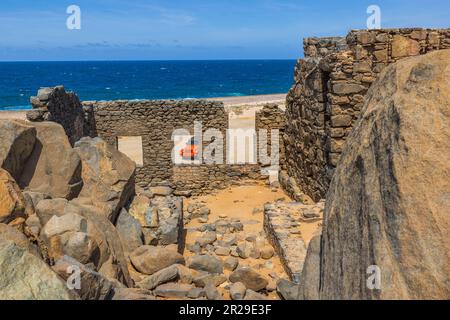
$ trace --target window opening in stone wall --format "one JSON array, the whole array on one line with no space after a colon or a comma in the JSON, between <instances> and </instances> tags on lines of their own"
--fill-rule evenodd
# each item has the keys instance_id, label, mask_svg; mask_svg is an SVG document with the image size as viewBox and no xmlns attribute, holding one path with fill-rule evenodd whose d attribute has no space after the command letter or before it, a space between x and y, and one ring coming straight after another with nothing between
<instances>
[{"instance_id":1,"label":"window opening in stone wall","mask_svg":"<svg viewBox=\"0 0 450 320\"><path fill-rule=\"evenodd\" d=\"M142 167L144 163L143 162L143 153L142 136L118 136L117 139L117 146L118 150L126 155L135 162L137 167Z\"/></svg>"}]
</instances>

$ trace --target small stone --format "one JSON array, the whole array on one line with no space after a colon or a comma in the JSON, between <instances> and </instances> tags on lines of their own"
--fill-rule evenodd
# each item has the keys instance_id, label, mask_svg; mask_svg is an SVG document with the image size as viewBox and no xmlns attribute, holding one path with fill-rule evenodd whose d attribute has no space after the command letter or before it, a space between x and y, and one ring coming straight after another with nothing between
<instances>
[{"instance_id":1,"label":"small stone","mask_svg":"<svg viewBox=\"0 0 450 320\"><path fill-rule=\"evenodd\" d=\"M272 292L277 290L277 285L275 281L271 280L268 283L267 287L266 285L266 289L268 292Z\"/></svg>"},{"instance_id":2,"label":"small stone","mask_svg":"<svg viewBox=\"0 0 450 320\"><path fill-rule=\"evenodd\" d=\"M192 285L185 284L171 283L166 283L168 284L163 284L159 286L154 290L154 294L157 296L167 298L176 298L181 299L187 297L188 293L193 289Z\"/></svg>"},{"instance_id":3,"label":"small stone","mask_svg":"<svg viewBox=\"0 0 450 320\"><path fill-rule=\"evenodd\" d=\"M239 260L238 259L233 257L228 257L230 258L226 258L224 262L224 267L226 270L233 271L237 268L239 264Z\"/></svg>"},{"instance_id":4,"label":"small stone","mask_svg":"<svg viewBox=\"0 0 450 320\"><path fill-rule=\"evenodd\" d=\"M201 246L197 243L193 244L191 244L187 245L187 248L190 252L198 254L199 253L201 253Z\"/></svg>"},{"instance_id":5,"label":"small stone","mask_svg":"<svg viewBox=\"0 0 450 320\"><path fill-rule=\"evenodd\" d=\"M209 244L213 244L216 241L217 237L215 232L211 231L208 231L204 233L200 237L196 239L196 243L200 245L202 247L204 247Z\"/></svg>"},{"instance_id":6,"label":"small stone","mask_svg":"<svg viewBox=\"0 0 450 320\"><path fill-rule=\"evenodd\" d=\"M205 293L208 300L222 300L223 298L222 296L214 285L215 284L209 283L208 283L205 288Z\"/></svg>"},{"instance_id":7,"label":"small stone","mask_svg":"<svg viewBox=\"0 0 450 320\"><path fill-rule=\"evenodd\" d=\"M249 242L243 242L238 245L236 251L238 254L242 259L246 259L249 258L251 253L252 253L253 247Z\"/></svg>"},{"instance_id":8,"label":"small stone","mask_svg":"<svg viewBox=\"0 0 450 320\"><path fill-rule=\"evenodd\" d=\"M205 292L203 288L193 288L188 292L187 297L191 299L197 299L205 296Z\"/></svg>"},{"instance_id":9,"label":"small stone","mask_svg":"<svg viewBox=\"0 0 450 320\"><path fill-rule=\"evenodd\" d=\"M236 282L231 285L229 290L231 299L234 300L240 300L244 299L246 292L246 288L244 284L240 282Z\"/></svg>"},{"instance_id":10,"label":"small stone","mask_svg":"<svg viewBox=\"0 0 450 320\"><path fill-rule=\"evenodd\" d=\"M221 247L217 247L215 250L215 254L219 256L228 256L230 253L230 248Z\"/></svg>"},{"instance_id":11,"label":"small stone","mask_svg":"<svg viewBox=\"0 0 450 320\"><path fill-rule=\"evenodd\" d=\"M229 280L234 283L237 282L242 282L246 287L255 291L259 291L263 289L267 286L268 282L266 279L253 269L248 267L244 267L236 270L230 275Z\"/></svg>"},{"instance_id":12,"label":"small stone","mask_svg":"<svg viewBox=\"0 0 450 320\"><path fill-rule=\"evenodd\" d=\"M192 269L200 271L203 271L215 274L222 274L223 272L223 265L222 261L210 255L206 254L204 255L197 255L192 257L188 259L187 266Z\"/></svg>"},{"instance_id":13,"label":"small stone","mask_svg":"<svg viewBox=\"0 0 450 320\"><path fill-rule=\"evenodd\" d=\"M280 279L277 283L277 289L278 293L282 296L284 300L298 300L299 290L299 285L284 279Z\"/></svg>"},{"instance_id":14,"label":"small stone","mask_svg":"<svg viewBox=\"0 0 450 320\"><path fill-rule=\"evenodd\" d=\"M144 278L141 282L137 283L137 287L148 290L152 290L159 286L160 285L171 281L176 279L178 276L178 271L177 266L173 265L169 267L161 270L148 277Z\"/></svg>"},{"instance_id":15,"label":"small stone","mask_svg":"<svg viewBox=\"0 0 450 320\"><path fill-rule=\"evenodd\" d=\"M271 259L274 255L274 251L273 247L269 246L265 246L261 251L261 258L265 259L266 260Z\"/></svg>"},{"instance_id":16,"label":"small stone","mask_svg":"<svg viewBox=\"0 0 450 320\"><path fill-rule=\"evenodd\" d=\"M205 287L207 284L211 283L216 287L217 287L224 283L227 279L223 274L211 274L208 273L200 275L193 280L194 284L198 287Z\"/></svg>"},{"instance_id":17,"label":"small stone","mask_svg":"<svg viewBox=\"0 0 450 320\"><path fill-rule=\"evenodd\" d=\"M251 300L255 301L260 300L268 300L268 297L265 296L250 289L247 289L246 292L244 300Z\"/></svg>"}]
</instances>

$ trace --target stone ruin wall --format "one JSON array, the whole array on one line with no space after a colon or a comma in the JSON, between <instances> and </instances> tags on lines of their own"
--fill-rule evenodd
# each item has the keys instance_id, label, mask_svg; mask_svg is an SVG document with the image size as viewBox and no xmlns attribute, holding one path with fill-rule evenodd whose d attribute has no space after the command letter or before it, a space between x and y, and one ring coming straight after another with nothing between
<instances>
[{"instance_id":1,"label":"stone ruin wall","mask_svg":"<svg viewBox=\"0 0 450 320\"><path fill-rule=\"evenodd\" d=\"M267 104L259 111L255 113L255 126L258 134L259 130L267 130L267 151L269 156L271 156L272 140L271 130L279 130L279 164L280 170L286 170L285 161L285 151L284 142L283 138L286 124L286 120L285 113L277 104ZM258 139L259 142L259 136ZM259 149L259 143L258 146Z\"/></svg>"},{"instance_id":2,"label":"stone ruin wall","mask_svg":"<svg viewBox=\"0 0 450 320\"><path fill-rule=\"evenodd\" d=\"M287 174L296 181L303 191L317 201L325 197L330 182L344 147L346 139L358 118L365 101L366 93L381 71L388 65L406 57L425 54L431 51L450 48L450 29L415 29L356 30L349 33L346 38L308 38L304 40L305 58L298 61L295 70L295 83L289 92L287 100L285 139Z\"/></svg>"},{"instance_id":3,"label":"stone ruin wall","mask_svg":"<svg viewBox=\"0 0 450 320\"><path fill-rule=\"evenodd\" d=\"M180 194L190 192L194 195L212 192L247 179L251 180L266 179L260 173L260 166L251 164L239 165L217 164L185 165L174 165L171 156L174 143L172 139L173 131L177 129L188 129L193 136L195 121L201 121L203 133L211 128L221 130L226 145L226 130L228 126L228 116L222 103L202 100L184 100L180 101L170 100L149 100L145 101L123 101L83 102L84 109L92 110L96 130L95 134L106 140L110 144L117 146L117 136L142 136L143 166L137 167L136 176L137 183L143 187L164 184L168 184ZM203 147L207 146L210 141L203 141ZM224 150L224 162L226 157Z\"/></svg>"},{"instance_id":4,"label":"stone ruin wall","mask_svg":"<svg viewBox=\"0 0 450 320\"><path fill-rule=\"evenodd\" d=\"M66 92L64 86L59 86L51 88L40 88L37 95L30 98L33 109L27 112L27 119L32 122L47 121L51 121L59 123L62 125L67 135L72 146L73 146L75 142L85 136L92 136L95 130L96 129L92 127L93 123L89 121L90 110L83 110L81 103L77 95L72 92Z\"/></svg>"},{"instance_id":5,"label":"stone ruin wall","mask_svg":"<svg viewBox=\"0 0 450 320\"><path fill-rule=\"evenodd\" d=\"M188 129L193 136L194 132L194 121L202 121L203 133L210 128L218 129L223 133L225 151L228 125L228 114L225 110L223 103L203 100L161 100L129 101L125 100L111 101L87 101L81 102L75 93L65 91L63 85L51 88L41 88L36 97L31 98L33 109L26 114L29 121L53 121L61 124L64 128L72 145L82 137L87 136L93 137L100 136L113 146L118 147L117 137L142 137L143 166L138 166L136 172L136 182L143 187L162 185L169 185L174 188L177 193L184 194L190 193L194 195L209 193L245 181L266 180L267 176L261 174L261 166L257 164L226 164L226 154L224 150L224 164L180 165L173 165L171 157L173 145L172 134L175 129ZM208 141L203 141L204 147L208 145ZM265 126L269 125L266 119Z\"/></svg>"}]
</instances>

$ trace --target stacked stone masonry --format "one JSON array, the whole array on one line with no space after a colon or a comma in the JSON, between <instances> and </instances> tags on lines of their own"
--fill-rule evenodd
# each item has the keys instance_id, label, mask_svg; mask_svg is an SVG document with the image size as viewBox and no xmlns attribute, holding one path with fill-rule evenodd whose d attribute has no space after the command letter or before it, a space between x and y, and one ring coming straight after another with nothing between
<instances>
[{"instance_id":1,"label":"stacked stone masonry","mask_svg":"<svg viewBox=\"0 0 450 320\"><path fill-rule=\"evenodd\" d=\"M255 116L255 125L259 133L260 130L267 130L267 143L264 151L258 143L259 149L260 147L259 153L260 155L262 151L267 153L267 155L272 156L272 130L278 130L279 134L279 165L281 170L285 170L285 153L284 142L283 138L286 124L285 112L279 108L278 104L269 104L264 106L262 110L258 111Z\"/></svg>"},{"instance_id":2,"label":"stacked stone masonry","mask_svg":"<svg viewBox=\"0 0 450 320\"><path fill-rule=\"evenodd\" d=\"M317 201L325 197L328 187L345 145L346 139L358 118L368 90L379 74L386 66L407 57L425 54L431 51L450 48L450 29L415 29L356 30L352 31L345 38L309 38L304 40L305 58L298 61L295 71L295 83L288 94L286 116L287 125L285 134L286 162L288 174L296 180L305 193Z\"/></svg>"},{"instance_id":3,"label":"stacked stone masonry","mask_svg":"<svg viewBox=\"0 0 450 320\"><path fill-rule=\"evenodd\" d=\"M55 87L40 88L37 95L30 98L33 109L27 113L28 120L37 122L42 121L53 121L61 124L63 127L67 135L72 146L73 146L75 142L85 136L90 136L94 131L86 117L89 113L84 111L78 96L74 93L70 92L66 92L64 86L59 86Z\"/></svg>"}]
</instances>

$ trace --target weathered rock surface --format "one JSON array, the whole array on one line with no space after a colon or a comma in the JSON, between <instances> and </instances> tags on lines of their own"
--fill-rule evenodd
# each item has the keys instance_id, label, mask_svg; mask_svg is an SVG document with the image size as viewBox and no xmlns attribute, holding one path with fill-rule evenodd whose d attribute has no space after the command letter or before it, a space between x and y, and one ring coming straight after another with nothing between
<instances>
[{"instance_id":1,"label":"weathered rock surface","mask_svg":"<svg viewBox=\"0 0 450 320\"><path fill-rule=\"evenodd\" d=\"M163 269L145 278L140 282L137 285L138 287L149 290L153 290L154 289L160 285L168 282L176 280L178 276L178 269L176 265L171 266Z\"/></svg>"},{"instance_id":2,"label":"weathered rock surface","mask_svg":"<svg viewBox=\"0 0 450 320\"><path fill-rule=\"evenodd\" d=\"M10 174L5 170L0 168L0 223L5 223L7 224L17 219L26 219L28 215L32 213L25 200L21 192L19 187L16 182Z\"/></svg>"},{"instance_id":3,"label":"weathered rock surface","mask_svg":"<svg viewBox=\"0 0 450 320\"><path fill-rule=\"evenodd\" d=\"M125 252L131 253L136 249L144 244L144 236L142 230L141 224L131 215L124 209L122 209L117 219L116 228L119 234L122 241L123 247Z\"/></svg>"},{"instance_id":4,"label":"weathered rock surface","mask_svg":"<svg viewBox=\"0 0 450 320\"><path fill-rule=\"evenodd\" d=\"M91 263L95 266L95 271L110 279L116 279L128 286L132 286L132 281L127 268L127 261L124 254L119 234L116 229L106 217L102 209L82 202L83 199L73 199L64 209L63 215L54 215L41 230L41 237L47 245L50 256L56 260L66 255L74 258L84 264Z\"/></svg>"},{"instance_id":5,"label":"weathered rock surface","mask_svg":"<svg viewBox=\"0 0 450 320\"><path fill-rule=\"evenodd\" d=\"M248 267L243 267L236 270L230 275L229 280L234 283L239 282L243 283L246 287L246 288L250 289L254 291L259 291L265 289L268 283L267 279L266 279L253 269Z\"/></svg>"},{"instance_id":6,"label":"weathered rock surface","mask_svg":"<svg viewBox=\"0 0 450 320\"><path fill-rule=\"evenodd\" d=\"M0 238L1 240L10 241L12 242L18 246L25 249L38 256L37 250L33 246L25 235L15 228L7 225L5 224L0 224Z\"/></svg>"},{"instance_id":7,"label":"weathered rock surface","mask_svg":"<svg viewBox=\"0 0 450 320\"><path fill-rule=\"evenodd\" d=\"M161 247L151 246L146 245L140 247L131 253L130 258L131 261L136 270L142 273L147 275L151 275L157 272L174 264L185 264L184 257L180 254L177 251Z\"/></svg>"},{"instance_id":8,"label":"weathered rock surface","mask_svg":"<svg viewBox=\"0 0 450 320\"><path fill-rule=\"evenodd\" d=\"M133 161L100 138L91 138L85 137L77 142L74 149L80 157L82 162L82 177L84 185L79 196L89 198L94 202L100 202L105 203L110 207L111 212L107 218L114 223L120 211L134 194L134 188L135 164Z\"/></svg>"},{"instance_id":9,"label":"weathered rock surface","mask_svg":"<svg viewBox=\"0 0 450 320\"><path fill-rule=\"evenodd\" d=\"M14 179L19 179L27 159L32 153L36 139L36 129L24 122L9 120L0 120L0 168L2 168L9 172Z\"/></svg>"},{"instance_id":10,"label":"weathered rock surface","mask_svg":"<svg viewBox=\"0 0 450 320\"><path fill-rule=\"evenodd\" d=\"M230 296L232 299L233 300L242 300L245 296L246 292L246 288L244 284L240 282L235 282L237 283L233 283L230 287Z\"/></svg>"},{"instance_id":11,"label":"weathered rock surface","mask_svg":"<svg viewBox=\"0 0 450 320\"><path fill-rule=\"evenodd\" d=\"M298 300L319 300L320 278L320 257L321 239L321 235L315 235L311 240L308 249L300 280L298 291Z\"/></svg>"},{"instance_id":12,"label":"weathered rock surface","mask_svg":"<svg viewBox=\"0 0 450 320\"><path fill-rule=\"evenodd\" d=\"M181 299L185 298L193 287L192 285L185 284L171 283L167 283L159 286L154 290L154 294L161 297L170 298L174 298Z\"/></svg>"},{"instance_id":13,"label":"weathered rock surface","mask_svg":"<svg viewBox=\"0 0 450 320\"><path fill-rule=\"evenodd\" d=\"M201 254L203 255L196 255L192 257L189 258L187 262L187 266L192 269L200 271L203 271L215 274L219 274L223 273L223 265L222 261L218 259L211 255L205 254Z\"/></svg>"},{"instance_id":14,"label":"weathered rock surface","mask_svg":"<svg viewBox=\"0 0 450 320\"><path fill-rule=\"evenodd\" d=\"M68 256L64 256L63 258L58 260L52 268L60 277L67 281L76 293L84 300L111 300L114 295L116 286L113 282L97 272L80 263L76 260ZM74 275L79 273L80 277L79 282L74 278L70 279L71 275ZM79 290L77 287L79 284Z\"/></svg>"},{"instance_id":15,"label":"weathered rock surface","mask_svg":"<svg viewBox=\"0 0 450 320\"><path fill-rule=\"evenodd\" d=\"M66 209L66 213L75 213L85 218L88 222L88 235L91 235L99 245L100 249L99 254L99 267L98 272L110 279L117 279L122 283L129 287L132 286L132 281L127 268L127 262L118 231L110 221L106 218L105 211L109 210L102 207L98 207L83 201L82 197L71 201ZM89 228L90 224L93 226Z\"/></svg>"},{"instance_id":16,"label":"weathered rock surface","mask_svg":"<svg viewBox=\"0 0 450 320\"><path fill-rule=\"evenodd\" d=\"M0 240L0 300L70 300L78 298L69 291L64 281L58 277L44 261L32 254L26 249L17 245L10 241Z\"/></svg>"},{"instance_id":17,"label":"weathered rock surface","mask_svg":"<svg viewBox=\"0 0 450 320\"><path fill-rule=\"evenodd\" d=\"M64 215L65 208L68 204L68 200L61 198L55 199L46 199L39 202L35 208L37 216L39 217L40 222L43 226L54 216L60 216Z\"/></svg>"},{"instance_id":18,"label":"weathered rock surface","mask_svg":"<svg viewBox=\"0 0 450 320\"><path fill-rule=\"evenodd\" d=\"M330 187L327 199L321 251L320 299L446 299L450 298L450 145L450 50L443 50L422 56L405 59L385 69L369 91L362 115L348 141ZM366 284L369 276L366 272L370 266L379 266L381 273L381 290L370 290Z\"/></svg>"},{"instance_id":19,"label":"weathered rock surface","mask_svg":"<svg viewBox=\"0 0 450 320\"><path fill-rule=\"evenodd\" d=\"M77 197L82 187L83 183L81 179L81 162L80 158L72 148L62 126L53 122L44 122L40 123L33 123L37 133L36 140L33 151L25 165L25 167L18 182L22 189L29 191L44 193L49 195L53 198L65 198L69 200Z\"/></svg>"},{"instance_id":20,"label":"weathered rock surface","mask_svg":"<svg viewBox=\"0 0 450 320\"><path fill-rule=\"evenodd\" d=\"M298 300L299 292L299 285L284 279L280 279L277 283L277 292L282 296L284 300Z\"/></svg>"}]
</instances>

